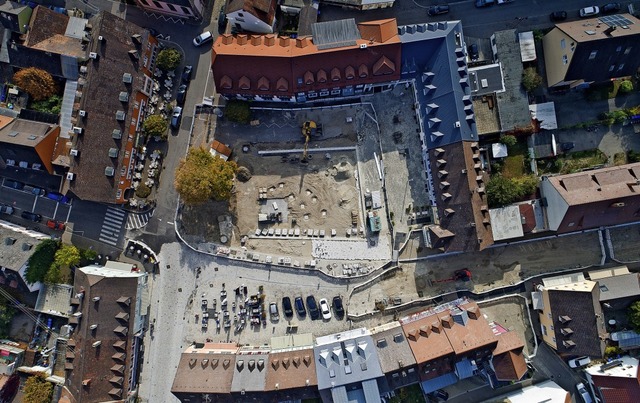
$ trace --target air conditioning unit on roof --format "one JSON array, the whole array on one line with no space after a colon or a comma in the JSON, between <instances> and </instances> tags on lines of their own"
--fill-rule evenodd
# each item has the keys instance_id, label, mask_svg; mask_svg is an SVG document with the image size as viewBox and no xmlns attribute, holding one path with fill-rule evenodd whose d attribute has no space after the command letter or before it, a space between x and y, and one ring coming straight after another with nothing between
<instances>
[{"instance_id":1,"label":"air conditioning unit on roof","mask_svg":"<svg viewBox=\"0 0 640 403\"><path fill-rule=\"evenodd\" d=\"M78 149L71 149L70 154L70 155L76 157L80 155L78 154L80 154Z\"/></svg>"},{"instance_id":2,"label":"air conditioning unit on roof","mask_svg":"<svg viewBox=\"0 0 640 403\"><path fill-rule=\"evenodd\" d=\"M83 128L81 127L76 127L78 126L74 127L73 128L73 132L76 134L82 134L83 132Z\"/></svg>"},{"instance_id":3,"label":"air conditioning unit on roof","mask_svg":"<svg viewBox=\"0 0 640 403\"><path fill-rule=\"evenodd\" d=\"M98 58L98 54L95 52L90 52L89 54L89 58L93 59L97 59Z\"/></svg>"},{"instance_id":4,"label":"air conditioning unit on roof","mask_svg":"<svg viewBox=\"0 0 640 403\"><path fill-rule=\"evenodd\" d=\"M74 180L75 176L75 174L71 172L68 172L66 175L66 179L70 181Z\"/></svg>"},{"instance_id":5,"label":"air conditioning unit on roof","mask_svg":"<svg viewBox=\"0 0 640 403\"><path fill-rule=\"evenodd\" d=\"M84 117L86 117L86 113L87 114L85 110L80 110L79 112L79 116Z\"/></svg>"},{"instance_id":6,"label":"air conditioning unit on roof","mask_svg":"<svg viewBox=\"0 0 640 403\"><path fill-rule=\"evenodd\" d=\"M360 44L360 49L365 49L367 48L367 44Z\"/></svg>"}]
</instances>

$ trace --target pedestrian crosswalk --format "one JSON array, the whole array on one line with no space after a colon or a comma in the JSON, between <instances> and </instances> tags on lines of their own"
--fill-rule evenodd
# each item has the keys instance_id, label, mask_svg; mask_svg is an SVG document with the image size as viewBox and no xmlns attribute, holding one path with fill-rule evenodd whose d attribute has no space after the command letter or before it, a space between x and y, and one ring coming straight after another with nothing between
<instances>
[{"instance_id":1,"label":"pedestrian crosswalk","mask_svg":"<svg viewBox=\"0 0 640 403\"><path fill-rule=\"evenodd\" d=\"M126 211L109 207L106 212L102 225L99 238L100 241L116 247L117 245L123 225L127 218L127 213Z\"/></svg>"},{"instance_id":2,"label":"pedestrian crosswalk","mask_svg":"<svg viewBox=\"0 0 640 403\"><path fill-rule=\"evenodd\" d=\"M140 214L136 213L129 213L127 217L126 230L138 229L144 227L149 221L152 216L153 216L155 209Z\"/></svg>"}]
</instances>

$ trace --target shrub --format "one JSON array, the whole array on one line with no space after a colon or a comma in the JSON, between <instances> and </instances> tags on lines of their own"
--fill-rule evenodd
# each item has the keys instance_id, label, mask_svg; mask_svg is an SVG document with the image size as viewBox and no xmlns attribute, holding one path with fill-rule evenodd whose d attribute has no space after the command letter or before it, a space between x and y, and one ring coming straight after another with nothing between
<instances>
[{"instance_id":1,"label":"shrub","mask_svg":"<svg viewBox=\"0 0 640 403\"><path fill-rule=\"evenodd\" d=\"M604 356L605 358L609 358L617 356L623 353L623 351L620 347L616 346L607 346L605 349Z\"/></svg>"},{"instance_id":2,"label":"shrub","mask_svg":"<svg viewBox=\"0 0 640 403\"><path fill-rule=\"evenodd\" d=\"M635 163L640 162L640 152L629 150L627 154L627 159L629 163Z\"/></svg>"},{"instance_id":3,"label":"shrub","mask_svg":"<svg viewBox=\"0 0 640 403\"><path fill-rule=\"evenodd\" d=\"M31 109L42 112L46 113L55 114L59 114L61 109L62 97L57 95L53 95L47 99L33 102L30 106Z\"/></svg>"},{"instance_id":4,"label":"shrub","mask_svg":"<svg viewBox=\"0 0 640 403\"><path fill-rule=\"evenodd\" d=\"M227 105L225 109L225 114L228 119L233 122L243 123L245 124L250 122L251 117L251 113L249 103L245 101L235 100L231 100Z\"/></svg>"},{"instance_id":5,"label":"shrub","mask_svg":"<svg viewBox=\"0 0 640 403\"><path fill-rule=\"evenodd\" d=\"M619 88L619 92L624 93L628 93L632 91L633 91L634 87L632 82L628 80L625 80L621 82Z\"/></svg>"},{"instance_id":6,"label":"shrub","mask_svg":"<svg viewBox=\"0 0 640 403\"><path fill-rule=\"evenodd\" d=\"M144 198L148 197L151 193L151 188L148 186L144 184L140 184L136 190L135 192L136 196L141 197L139 198Z\"/></svg>"},{"instance_id":7,"label":"shrub","mask_svg":"<svg viewBox=\"0 0 640 403\"><path fill-rule=\"evenodd\" d=\"M516 145L517 144L517 140L515 136L511 135L505 135L500 138L500 142L508 147L512 147Z\"/></svg>"},{"instance_id":8,"label":"shrub","mask_svg":"<svg viewBox=\"0 0 640 403\"><path fill-rule=\"evenodd\" d=\"M236 173L236 176L238 180L242 182L246 182L251 179L252 175L250 171L247 167L242 166L240 167L239 167Z\"/></svg>"},{"instance_id":9,"label":"shrub","mask_svg":"<svg viewBox=\"0 0 640 403\"><path fill-rule=\"evenodd\" d=\"M542 77L538 74L535 68L530 67L523 70L522 80L522 84L526 91L529 92L533 91L541 85L543 81Z\"/></svg>"},{"instance_id":10,"label":"shrub","mask_svg":"<svg viewBox=\"0 0 640 403\"><path fill-rule=\"evenodd\" d=\"M173 48L168 48L163 50L158 53L156 65L159 68L166 71L175 70L180 64L182 57L179 51Z\"/></svg>"}]
</instances>

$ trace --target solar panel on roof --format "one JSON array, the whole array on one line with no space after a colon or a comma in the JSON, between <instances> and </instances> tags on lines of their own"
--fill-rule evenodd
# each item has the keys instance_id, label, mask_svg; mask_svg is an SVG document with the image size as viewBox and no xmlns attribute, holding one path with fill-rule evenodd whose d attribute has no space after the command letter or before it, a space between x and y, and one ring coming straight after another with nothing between
<instances>
[{"instance_id":1,"label":"solar panel on roof","mask_svg":"<svg viewBox=\"0 0 640 403\"><path fill-rule=\"evenodd\" d=\"M606 24L611 27L616 26L624 27L625 26L631 25L634 23L622 15L610 15L608 16L603 16L598 18L601 22Z\"/></svg>"}]
</instances>

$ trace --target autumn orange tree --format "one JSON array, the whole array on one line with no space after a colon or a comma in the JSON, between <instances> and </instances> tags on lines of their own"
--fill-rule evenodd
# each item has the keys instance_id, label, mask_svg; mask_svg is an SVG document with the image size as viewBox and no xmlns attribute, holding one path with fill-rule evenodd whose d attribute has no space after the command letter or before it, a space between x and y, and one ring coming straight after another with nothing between
<instances>
[{"instance_id":1,"label":"autumn orange tree","mask_svg":"<svg viewBox=\"0 0 640 403\"><path fill-rule=\"evenodd\" d=\"M48 99L57 93L57 86L52 76L47 71L33 67L29 67L21 70L14 74L13 78L13 82L30 95L33 100L38 101Z\"/></svg>"},{"instance_id":2,"label":"autumn orange tree","mask_svg":"<svg viewBox=\"0 0 640 403\"><path fill-rule=\"evenodd\" d=\"M183 201L187 204L201 204L211 199L220 200L228 200L231 196L233 185L234 176L237 169L236 163L232 161L226 161L218 156L213 157L208 150L202 147L192 147L185 158L181 161L177 170L175 178L174 185Z\"/></svg>"}]
</instances>

